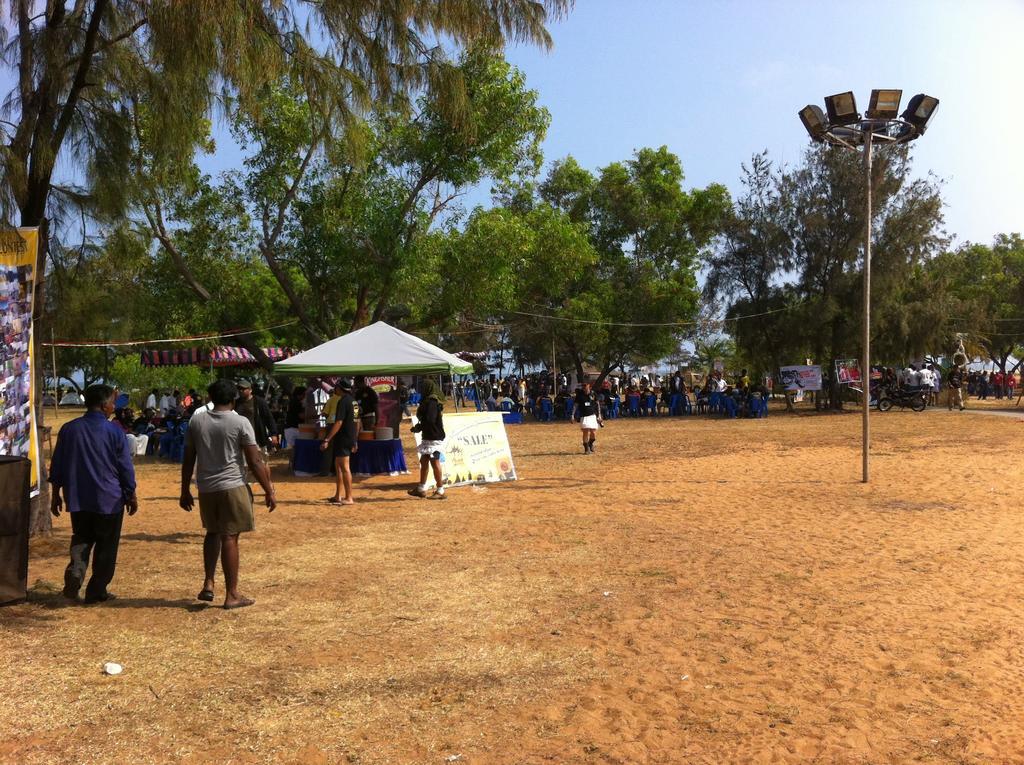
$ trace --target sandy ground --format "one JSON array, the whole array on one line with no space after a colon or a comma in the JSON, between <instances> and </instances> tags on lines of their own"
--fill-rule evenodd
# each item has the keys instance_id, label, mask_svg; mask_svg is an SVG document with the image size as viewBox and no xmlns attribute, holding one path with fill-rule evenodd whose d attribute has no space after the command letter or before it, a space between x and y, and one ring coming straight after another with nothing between
<instances>
[{"instance_id":1,"label":"sandy ground","mask_svg":"<svg viewBox=\"0 0 1024 765\"><path fill-rule=\"evenodd\" d=\"M756 422L695 418L612 422L601 432L595 457L581 455L574 426L530 424L509 429L520 482L454 490L447 502L410 499L408 478L373 478L358 484L356 506L342 509L316 502L330 491L322 479L290 479L283 461L274 464L282 506L242 542L242 585L258 605L230 613L192 600L201 582L200 520L177 509L177 467L153 463L139 465L142 510L125 524L113 604L67 605L59 595L70 524L62 517L52 538L34 541L29 603L0 610L0 762L21 763L982 763L1024 762L1024 609L1019 418L974 416L940 410L875 416L874 483L860 485L858 415L773 416ZM99 669L109 659L125 665L124 675L106 678Z\"/></svg>"}]
</instances>

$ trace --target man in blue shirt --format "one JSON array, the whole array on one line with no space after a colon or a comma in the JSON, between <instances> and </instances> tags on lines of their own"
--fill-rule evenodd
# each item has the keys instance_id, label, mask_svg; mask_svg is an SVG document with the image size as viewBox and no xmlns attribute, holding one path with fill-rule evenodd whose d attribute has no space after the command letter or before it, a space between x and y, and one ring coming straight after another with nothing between
<instances>
[{"instance_id":1,"label":"man in blue shirt","mask_svg":"<svg viewBox=\"0 0 1024 765\"><path fill-rule=\"evenodd\" d=\"M85 390L86 414L67 423L60 430L52 457L48 481L53 485L51 511L58 518L65 502L71 517L72 533L69 564L65 572L64 597L76 599L88 569L90 553L93 559L92 575L86 588L85 603L105 602L115 596L106 589L114 575L124 511L133 516L138 509L135 474L128 442L122 429L108 420L115 409L115 390L107 385L92 385Z\"/></svg>"}]
</instances>

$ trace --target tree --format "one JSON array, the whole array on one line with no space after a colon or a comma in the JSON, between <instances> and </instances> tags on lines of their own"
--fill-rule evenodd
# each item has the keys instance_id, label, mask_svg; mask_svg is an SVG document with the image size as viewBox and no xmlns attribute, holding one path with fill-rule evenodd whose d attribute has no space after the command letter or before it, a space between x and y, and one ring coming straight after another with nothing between
<instances>
[{"instance_id":1,"label":"tree","mask_svg":"<svg viewBox=\"0 0 1024 765\"><path fill-rule=\"evenodd\" d=\"M303 274L313 303L331 329L354 329L392 313L410 326L445 321L449 315L437 310L437 276L456 277L454 266L431 257L437 250L426 242L428 235L451 230L459 217L455 202L467 187L488 179L502 184L519 175L535 175L541 163L540 145L549 122L548 112L537 104L537 93L526 88L523 74L486 49L474 48L463 55L456 69L467 95L460 115L449 114L435 94L425 93L419 98L413 115L387 109L372 120L370 138L363 156L354 159L330 153L311 176L301 195L289 261Z\"/></svg>"},{"instance_id":2,"label":"tree","mask_svg":"<svg viewBox=\"0 0 1024 765\"><path fill-rule=\"evenodd\" d=\"M785 362L810 357L822 362L860 355L865 188L862 162L857 154L818 146L809 149L798 167L774 169L764 154L756 155L744 177L745 188L709 264L706 298L728 301L726 319L752 316L729 324L741 357L774 368ZM920 355L943 340L942 322L934 320L943 298L927 294L914 279L946 245L938 184L931 178L911 178L911 158L906 147L877 148L873 169L872 274L872 344L879 360L903 359Z\"/></svg>"},{"instance_id":3,"label":"tree","mask_svg":"<svg viewBox=\"0 0 1024 765\"><path fill-rule=\"evenodd\" d=\"M110 383L116 385L124 393L129 394L132 404L141 410L150 391L154 389L168 389L184 391L195 390L203 392L212 380L210 373L196 366L164 367L144 367L138 354L126 354L115 357L110 369Z\"/></svg>"},{"instance_id":4,"label":"tree","mask_svg":"<svg viewBox=\"0 0 1024 765\"><path fill-rule=\"evenodd\" d=\"M1024 241L1019 234L1001 234L996 236L992 246L968 243L954 251L943 254L932 262L922 275L923 279L943 287L950 296L938 307L943 310L943 325L947 339L947 348L954 348L954 335L959 332L967 335L1004 374L1011 356L1017 355L1024 333Z\"/></svg>"},{"instance_id":5,"label":"tree","mask_svg":"<svg viewBox=\"0 0 1024 765\"><path fill-rule=\"evenodd\" d=\"M566 214L544 203L539 203L527 211L498 207L488 210L477 208L470 216L463 231L452 233L442 242L438 262L445 264L450 274L468 274L468 280L443 275L437 289L436 315L453 317L458 331L481 331L480 326L498 328L476 338L481 341L489 339L514 348L522 362L550 361L552 341L566 335L565 323L557 320L564 302L597 264L597 255L582 224L572 222Z\"/></svg>"},{"instance_id":6,"label":"tree","mask_svg":"<svg viewBox=\"0 0 1024 765\"><path fill-rule=\"evenodd\" d=\"M581 376L587 363L598 367L600 380L620 365L642 366L674 352L698 312L699 298L695 274L700 255L721 230L731 203L727 190L717 183L704 189L684 190L682 163L666 148L638 150L629 161L609 164L595 176L580 167L571 157L554 165L538 191L542 200L587 228L588 237L597 255L596 263L548 309L562 320L551 328Z\"/></svg>"}]
</instances>

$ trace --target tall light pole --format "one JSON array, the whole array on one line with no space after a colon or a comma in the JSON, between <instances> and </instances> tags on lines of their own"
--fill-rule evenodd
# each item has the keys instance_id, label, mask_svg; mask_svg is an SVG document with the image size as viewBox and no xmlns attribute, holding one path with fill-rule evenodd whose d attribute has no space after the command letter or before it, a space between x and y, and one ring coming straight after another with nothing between
<instances>
[{"instance_id":1,"label":"tall light pole","mask_svg":"<svg viewBox=\"0 0 1024 765\"><path fill-rule=\"evenodd\" d=\"M798 113L812 140L853 150L863 147L866 190L866 212L863 275L863 330L861 368L862 397L862 482L869 483L870 422L869 418L871 370L870 343L871 253L872 221L872 150L874 142L892 143L906 143L923 135L938 106L938 99L924 94L914 95L904 113L897 117L903 91L894 89L876 89L871 92L869 108L863 117L857 110L854 94L848 91L825 98L827 114L817 105L808 105Z\"/></svg>"}]
</instances>

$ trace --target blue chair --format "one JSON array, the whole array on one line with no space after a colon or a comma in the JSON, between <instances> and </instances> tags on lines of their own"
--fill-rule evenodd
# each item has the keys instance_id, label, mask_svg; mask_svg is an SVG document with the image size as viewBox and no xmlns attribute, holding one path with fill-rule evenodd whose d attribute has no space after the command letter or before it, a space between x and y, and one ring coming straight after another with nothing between
<instances>
[{"instance_id":1,"label":"blue chair","mask_svg":"<svg viewBox=\"0 0 1024 765\"><path fill-rule=\"evenodd\" d=\"M714 391L709 394L708 406L710 413L716 413L722 411L724 397L722 393L717 391Z\"/></svg>"},{"instance_id":2,"label":"blue chair","mask_svg":"<svg viewBox=\"0 0 1024 765\"><path fill-rule=\"evenodd\" d=\"M553 405L551 399L545 397L540 399L540 416L537 418L541 421L549 422L553 421Z\"/></svg>"},{"instance_id":3,"label":"blue chair","mask_svg":"<svg viewBox=\"0 0 1024 765\"><path fill-rule=\"evenodd\" d=\"M611 419L617 419L620 414L620 407L621 403L620 399L616 396L611 399L611 404L610 411Z\"/></svg>"},{"instance_id":4,"label":"blue chair","mask_svg":"<svg viewBox=\"0 0 1024 765\"><path fill-rule=\"evenodd\" d=\"M419 404L421 400L422 396L419 392L414 391L410 394L409 399L409 404L414 406Z\"/></svg>"},{"instance_id":5,"label":"blue chair","mask_svg":"<svg viewBox=\"0 0 1024 765\"><path fill-rule=\"evenodd\" d=\"M628 408L629 415L632 417L639 417L641 413L640 410L640 397L636 396L627 396Z\"/></svg>"},{"instance_id":6,"label":"blue chair","mask_svg":"<svg viewBox=\"0 0 1024 765\"><path fill-rule=\"evenodd\" d=\"M501 410L504 412L512 412L513 410L512 402L506 399L502 401L501 406Z\"/></svg>"},{"instance_id":7,"label":"blue chair","mask_svg":"<svg viewBox=\"0 0 1024 765\"><path fill-rule=\"evenodd\" d=\"M652 394L648 394L646 402L648 415L651 416L657 416L657 402L658 400L656 394L650 393Z\"/></svg>"},{"instance_id":8,"label":"blue chair","mask_svg":"<svg viewBox=\"0 0 1024 765\"><path fill-rule=\"evenodd\" d=\"M571 421L573 417L574 407L574 399L568 397L565 402L565 419Z\"/></svg>"},{"instance_id":9,"label":"blue chair","mask_svg":"<svg viewBox=\"0 0 1024 765\"><path fill-rule=\"evenodd\" d=\"M738 407L735 399L731 396L721 396L721 405L723 413L729 418L736 418Z\"/></svg>"},{"instance_id":10,"label":"blue chair","mask_svg":"<svg viewBox=\"0 0 1024 765\"><path fill-rule=\"evenodd\" d=\"M672 416L677 416L682 414L682 395L678 393L675 393L670 395L669 404L669 414Z\"/></svg>"},{"instance_id":11,"label":"blue chair","mask_svg":"<svg viewBox=\"0 0 1024 765\"><path fill-rule=\"evenodd\" d=\"M169 421L165 420L163 426L167 429L160 435L157 452L157 457L170 457L173 443L177 432L178 422L173 420Z\"/></svg>"},{"instance_id":12,"label":"blue chair","mask_svg":"<svg viewBox=\"0 0 1024 765\"><path fill-rule=\"evenodd\" d=\"M185 443L185 437L188 427L188 421L184 421L179 423L163 437L170 436L167 446L167 456L173 461L179 463L183 462ZM161 450L163 451L165 439L161 438Z\"/></svg>"},{"instance_id":13,"label":"blue chair","mask_svg":"<svg viewBox=\"0 0 1024 765\"><path fill-rule=\"evenodd\" d=\"M767 416L767 401L759 396L756 395L751 397L749 405L751 417L762 418Z\"/></svg>"}]
</instances>

